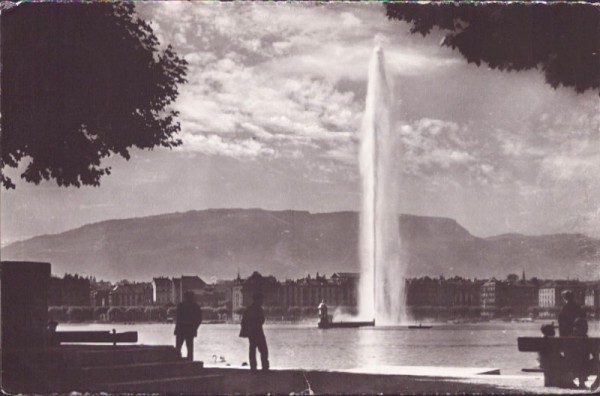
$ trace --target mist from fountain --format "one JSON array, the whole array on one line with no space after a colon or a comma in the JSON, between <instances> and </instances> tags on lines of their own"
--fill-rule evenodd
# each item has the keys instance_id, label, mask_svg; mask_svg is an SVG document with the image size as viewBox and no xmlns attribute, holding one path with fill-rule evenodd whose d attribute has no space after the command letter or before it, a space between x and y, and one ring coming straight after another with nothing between
<instances>
[{"instance_id":1,"label":"mist from fountain","mask_svg":"<svg viewBox=\"0 0 600 396\"><path fill-rule=\"evenodd\" d=\"M369 66L366 104L361 128L360 169L362 180L362 207L360 221L360 247L361 275L359 287L359 317L364 320L375 319L377 325L389 325L400 324L406 320L403 267L401 261L401 251L398 218L399 211L398 205L399 199L398 182L395 171L397 162L394 158L396 144L392 133L392 123L390 110L393 102L390 86L386 75L384 53L381 47L375 47Z\"/></svg>"}]
</instances>

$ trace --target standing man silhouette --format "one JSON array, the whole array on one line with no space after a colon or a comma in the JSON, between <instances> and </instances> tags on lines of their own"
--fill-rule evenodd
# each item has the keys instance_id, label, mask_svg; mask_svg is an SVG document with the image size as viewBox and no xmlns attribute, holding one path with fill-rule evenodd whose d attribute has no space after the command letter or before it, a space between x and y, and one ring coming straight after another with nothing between
<instances>
[{"instance_id":1,"label":"standing man silhouette","mask_svg":"<svg viewBox=\"0 0 600 396\"><path fill-rule=\"evenodd\" d=\"M195 301L195 296L193 292L187 291L184 295L184 301L177 305L176 318L176 322L174 334L176 337L176 348L181 355L182 346L185 340L188 360L193 360L194 339L197 335L197 331L202 321L202 313L200 308Z\"/></svg>"},{"instance_id":2,"label":"standing man silhouette","mask_svg":"<svg viewBox=\"0 0 600 396\"><path fill-rule=\"evenodd\" d=\"M574 325L577 318L585 318L585 313L579 304L575 301L574 294L571 290L564 290L561 294L565 304L563 306L558 316L559 334L561 337L573 335Z\"/></svg>"},{"instance_id":3,"label":"standing man silhouette","mask_svg":"<svg viewBox=\"0 0 600 396\"><path fill-rule=\"evenodd\" d=\"M250 367L252 371L256 371L257 367L256 354L257 347L261 356L261 366L264 371L269 370L268 349L263 329L263 325L265 321L264 312L262 306L263 300L263 296L260 292L253 295L253 303L245 311L242 318L240 337L247 337L249 340L249 357Z\"/></svg>"}]
</instances>

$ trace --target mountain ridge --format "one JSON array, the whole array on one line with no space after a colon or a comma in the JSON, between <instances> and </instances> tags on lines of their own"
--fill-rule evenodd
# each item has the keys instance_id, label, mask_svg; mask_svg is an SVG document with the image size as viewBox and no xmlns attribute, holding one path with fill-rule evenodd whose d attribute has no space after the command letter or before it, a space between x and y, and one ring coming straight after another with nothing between
<instances>
[{"instance_id":1,"label":"mountain ridge","mask_svg":"<svg viewBox=\"0 0 600 396\"><path fill-rule=\"evenodd\" d=\"M281 278L298 278L316 272L359 271L359 213L351 211L316 213L292 210L271 211L258 208L247 208L194 210L122 219L111 219L84 225L61 233L37 236L2 247L2 259L51 261L54 273L75 272L110 280L129 279L148 280L154 276L178 276L184 273L198 274L202 277L233 278L239 270L248 275L255 270ZM513 233L487 237L474 236L453 218L399 214L399 226L403 250L402 262L406 265L406 276L429 276L501 277L524 270L531 276L547 278L576 277L600 279L600 240L579 233L573 234L526 235Z\"/></svg>"}]
</instances>

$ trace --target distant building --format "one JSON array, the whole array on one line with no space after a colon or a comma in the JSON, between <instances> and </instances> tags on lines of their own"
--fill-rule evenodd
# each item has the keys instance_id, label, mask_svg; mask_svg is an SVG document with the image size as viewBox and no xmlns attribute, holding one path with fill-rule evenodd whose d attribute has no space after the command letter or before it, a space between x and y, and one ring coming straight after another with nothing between
<instances>
[{"instance_id":1,"label":"distant building","mask_svg":"<svg viewBox=\"0 0 600 396\"><path fill-rule=\"evenodd\" d=\"M579 281L561 280L554 280L543 283L540 287L538 294L538 305L542 308L549 308L562 306L563 304L561 295L563 291L570 290L574 293L575 299L579 304L583 304L585 302L586 294L586 288L585 284Z\"/></svg>"},{"instance_id":2,"label":"distant building","mask_svg":"<svg viewBox=\"0 0 600 396\"><path fill-rule=\"evenodd\" d=\"M252 303L254 294L259 293L263 294L263 306L279 305L278 296L279 284L275 277L271 276L262 276L259 272L255 271L251 276L244 280L243 280L238 276L232 287L232 309L234 313L239 313L240 310L248 306Z\"/></svg>"},{"instance_id":3,"label":"distant building","mask_svg":"<svg viewBox=\"0 0 600 396\"><path fill-rule=\"evenodd\" d=\"M174 285L172 280L168 278L164 277L157 277L159 278L154 278L152 283L153 287L153 303L160 305L165 305L173 302L173 297L172 299Z\"/></svg>"},{"instance_id":4,"label":"distant building","mask_svg":"<svg viewBox=\"0 0 600 396\"><path fill-rule=\"evenodd\" d=\"M206 293L207 284L202 279L197 276L182 276L179 278L173 278L171 279L164 277L153 278L152 286L153 292L153 303L161 305L171 304L175 305L183 301L183 296L186 292L191 291L198 295L205 295Z\"/></svg>"},{"instance_id":5,"label":"distant building","mask_svg":"<svg viewBox=\"0 0 600 396\"><path fill-rule=\"evenodd\" d=\"M481 291L480 296L481 300L482 316L489 317L495 316L498 305L497 300L497 290L496 292L498 282L494 279L492 279L484 283L481 287Z\"/></svg>"},{"instance_id":6,"label":"distant building","mask_svg":"<svg viewBox=\"0 0 600 396\"><path fill-rule=\"evenodd\" d=\"M585 306L591 311L592 315L596 318L600 318L600 282L591 282L586 285L585 298Z\"/></svg>"},{"instance_id":7,"label":"distant building","mask_svg":"<svg viewBox=\"0 0 600 396\"><path fill-rule=\"evenodd\" d=\"M232 293L232 288L234 284L235 280L218 280L213 287L214 292L218 299L218 306L226 306L229 310L231 309Z\"/></svg>"},{"instance_id":8,"label":"distant building","mask_svg":"<svg viewBox=\"0 0 600 396\"><path fill-rule=\"evenodd\" d=\"M49 285L48 296L48 306L91 306L91 300L90 293L91 291L90 280L81 276L66 274L63 278L51 277Z\"/></svg>"},{"instance_id":9,"label":"distant building","mask_svg":"<svg viewBox=\"0 0 600 396\"><path fill-rule=\"evenodd\" d=\"M277 311L283 315L292 307L300 309L314 309L316 314L316 308L323 299L331 308L340 307L356 308L357 304L357 288L360 274L354 273L334 273L330 279L318 274L313 278L309 276L296 280L289 280L282 282L277 281L273 276L263 276L255 271L250 277L244 280L239 277L235 280L232 286L232 312L237 316L241 310L251 304L253 294L260 292L264 297L264 306Z\"/></svg>"},{"instance_id":10,"label":"distant building","mask_svg":"<svg viewBox=\"0 0 600 396\"><path fill-rule=\"evenodd\" d=\"M331 307L356 307L358 302L357 289L359 278L359 274L353 273L334 273L328 280L325 276L321 276L318 274L313 278L309 276L295 281L287 281L281 284L279 291L279 298L282 306L286 309L293 306L315 308L322 300Z\"/></svg>"},{"instance_id":11,"label":"distant building","mask_svg":"<svg viewBox=\"0 0 600 396\"><path fill-rule=\"evenodd\" d=\"M481 296L480 297L482 281L459 278L461 277L456 277L447 279L441 283L442 288L441 295L442 300L440 305L452 307L479 307Z\"/></svg>"},{"instance_id":12,"label":"distant building","mask_svg":"<svg viewBox=\"0 0 600 396\"><path fill-rule=\"evenodd\" d=\"M484 283L481 287L481 298L482 316L490 317L499 316L527 316L529 307L538 306L538 290L536 284L524 279L517 281L501 281L493 279Z\"/></svg>"},{"instance_id":13,"label":"distant building","mask_svg":"<svg viewBox=\"0 0 600 396\"><path fill-rule=\"evenodd\" d=\"M202 279L197 276L184 276L182 275L179 282L176 283L175 292L175 299L174 303L177 304L183 301L183 297L185 293L189 291L199 294L204 291L207 285Z\"/></svg>"},{"instance_id":14,"label":"distant building","mask_svg":"<svg viewBox=\"0 0 600 396\"><path fill-rule=\"evenodd\" d=\"M109 307L109 295L113 288L113 286L110 282L104 281L97 281L93 280L91 284L91 293L90 291L91 305L94 307Z\"/></svg>"},{"instance_id":15,"label":"distant building","mask_svg":"<svg viewBox=\"0 0 600 396\"><path fill-rule=\"evenodd\" d=\"M422 278L414 278L406 280L406 302L407 306L422 307L420 306L443 307L479 307L481 298L481 286L484 281L473 280L456 277L447 279L443 278L431 278L426 276Z\"/></svg>"},{"instance_id":16,"label":"distant building","mask_svg":"<svg viewBox=\"0 0 600 396\"><path fill-rule=\"evenodd\" d=\"M109 305L109 300L110 290L92 290L90 294L91 300L91 305L94 307L108 307Z\"/></svg>"},{"instance_id":17,"label":"distant building","mask_svg":"<svg viewBox=\"0 0 600 396\"><path fill-rule=\"evenodd\" d=\"M110 306L148 306L153 304L153 291L152 284L144 282L140 283L133 282L135 283L124 283L116 285L109 294L109 302Z\"/></svg>"},{"instance_id":18,"label":"distant building","mask_svg":"<svg viewBox=\"0 0 600 396\"><path fill-rule=\"evenodd\" d=\"M441 286L442 278L431 278L426 276L421 278L417 278L407 279L405 286L406 298L406 305L410 307L422 307L426 306L433 307L442 305L442 288Z\"/></svg>"},{"instance_id":19,"label":"distant building","mask_svg":"<svg viewBox=\"0 0 600 396\"><path fill-rule=\"evenodd\" d=\"M506 286L505 305L510 310L508 311L511 315L518 316L528 316L530 307L536 306L538 298L538 290L536 286L527 282L510 283ZM499 307L502 311L503 306Z\"/></svg>"}]
</instances>

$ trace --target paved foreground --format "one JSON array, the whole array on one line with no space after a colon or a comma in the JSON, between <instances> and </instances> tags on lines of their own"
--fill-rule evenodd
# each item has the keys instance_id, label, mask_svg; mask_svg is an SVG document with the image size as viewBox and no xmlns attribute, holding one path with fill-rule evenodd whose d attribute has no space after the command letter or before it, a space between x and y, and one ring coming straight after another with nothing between
<instances>
[{"instance_id":1,"label":"paved foreground","mask_svg":"<svg viewBox=\"0 0 600 396\"><path fill-rule=\"evenodd\" d=\"M202 363L183 360L172 346L148 346L144 345L116 346L71 345L35 350L16 350L9 354L4 351L2 358L2 389L10 393L40 394L81 392L120 394L124 393L193 394L392 394L544 394L552 393L583 394L590 392L543 388L543 377L537 374L512 376L500 375L498 369L488 368L393 366L372 366L343 371L284 369L252 372L246 367L204 367Z\"/></svg>"},{"instance_id":2,"label":"paved foreground","mask_svg":"<svg viewBox=\"0 0 600 396\"><path fill-rule=\"evenodd\" d=\"M564 390L556 388L543 388L543 376L533 375L514 376L492 375L473 375L462 377L429 376L385 374L368 374L353 372L310 371L290 370L274 370L267 372L260 371L253 373L246 369L218 368L204 368L204 373L222 376L223 381L218 393L267 394L310 394L416 394L546 394L550 393L585 394L590 392L582 391ZM180 390L186 393L198 393L198 389Z\"/></svg>"}]
</instances>

